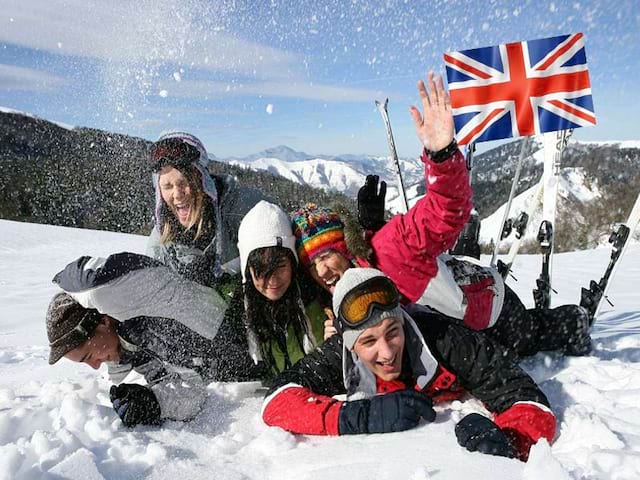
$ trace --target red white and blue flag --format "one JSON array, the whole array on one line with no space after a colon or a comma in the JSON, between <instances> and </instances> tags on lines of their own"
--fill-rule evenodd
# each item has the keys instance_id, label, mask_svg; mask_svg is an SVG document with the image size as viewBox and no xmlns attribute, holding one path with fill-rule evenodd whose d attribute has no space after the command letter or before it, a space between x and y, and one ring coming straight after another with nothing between
<instances>
[{"instance_id":1,"label":"red white and blue flag","mask_svg":"<svg viewBox=\"0 0 640 480\"><path fill-rule=\"evenodd\" d=\"M583 34L577 33L561 36L447 53L444 56L458 142L460 144L523 136L592 125L596 123L592 99Z\"/></svg>"}]
</instances>

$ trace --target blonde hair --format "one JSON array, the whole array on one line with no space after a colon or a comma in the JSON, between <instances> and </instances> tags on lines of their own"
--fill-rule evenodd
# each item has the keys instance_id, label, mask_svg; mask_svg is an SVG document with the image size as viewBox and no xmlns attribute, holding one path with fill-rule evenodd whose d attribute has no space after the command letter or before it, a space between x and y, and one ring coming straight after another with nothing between
<instances>
[{"instance_id":1,"label":"blonde hair","mask_svg":"<svg viewBox=\"0 0 640 480\"><path fill-rule=\"evenodd\" d=\"M175 239L178 233L177 229L182 228L186 231L196 226L194 240L197 240L203 232L204 218L204 208L206 195L203 189L199 171L195 167L190 165L184 170L179 170L186 178L190 187L194 201L193 206L189 214L188 223L186 227L182 227L178 222L171 221L170 215L175 218L174 214L169 208L166 203L162 199L163 218L163 222L160 241L162 245L168 243Z\"/></svg>"}]
</instances>

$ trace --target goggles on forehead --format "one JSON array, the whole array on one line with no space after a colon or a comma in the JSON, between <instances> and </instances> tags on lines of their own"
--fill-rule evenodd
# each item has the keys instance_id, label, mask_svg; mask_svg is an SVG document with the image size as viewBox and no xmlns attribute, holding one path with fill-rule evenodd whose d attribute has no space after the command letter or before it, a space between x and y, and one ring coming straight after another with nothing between
<instances>
[{"instance_id":1,"label":"goggles on forehead","mask_svg":"<svg viewBox=\"0 0 640 480\"><path fill-rule=\"evenodd\" d=\"M151 150L151 162L154 169L158 170L167 165L178 166L186 166L199 161L200 155L200 151L194 146L178 138L169 138L158 142L154 144Z\"/></svg>"},{"instance_id":2,"label":"goggles on forehead","mask_svg":"<svg viewBox=\"0 0 640 480\"><path fill-rule=\"evenodd\" d=\"M369 319L374 308L386 311L391 310L397 307L399 303L399 294L397 289L393 282L387 277L379 276L365 281L350 291L343 299L340 305L338 316L338 326L341 331L349 327L353 328L357 327Z\"/></svg>"},{"instance_id":3,"label":"goggles on forehead","mask_svg":"<svg viewBox=\"0 0 640 480\"><path fill-rule=\"evenodd\" d=\"M76 326L48 345L52 348L66 344L74 334L78 335L79 334L85 341L89 339L95 330L103 315L95 309L91 309L86 312Z\"/></svg>"}]
</instances>

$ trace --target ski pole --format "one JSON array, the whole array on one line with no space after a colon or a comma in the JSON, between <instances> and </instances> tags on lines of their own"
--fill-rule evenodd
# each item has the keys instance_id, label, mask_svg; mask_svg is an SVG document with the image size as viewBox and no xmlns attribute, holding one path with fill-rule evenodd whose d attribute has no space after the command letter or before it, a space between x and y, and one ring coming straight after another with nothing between
<instances>
[{"instance_id":1,"label":"ski pole","mask_svg":"<svg viewBox=\"0 0 640 480\"><path fill-rule=\"evenodd\" d=\"M504 229L504 226L508 218L510 207L513 200L519 179L522 165L530 139L530 137L526 136L521 144L521 148L516 170L512 184L510 193L503 217L494 247L490 264L492 267L496 267L496 260L500 243L502 239L502 233Z\"/></svg>"},{"instance_id":2,"label":"ski pole","mask_svg":"<svg viewBox=\"0 0 640 480\"><path fill-rule=\"evenodd\" d=\"M388 103L388 98L383 102L375 101L376 106L382 117L385 125L391 156L395 166L399 184L399 192L402 198L405 214L409 208L403 181L399 162L391 127L387 109Z\"/></svg>"}]
</instances>

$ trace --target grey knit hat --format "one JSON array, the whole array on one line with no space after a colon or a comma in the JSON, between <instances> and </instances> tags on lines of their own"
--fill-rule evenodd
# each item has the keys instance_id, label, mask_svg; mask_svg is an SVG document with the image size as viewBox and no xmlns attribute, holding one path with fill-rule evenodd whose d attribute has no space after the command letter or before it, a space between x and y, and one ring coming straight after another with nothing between
<instances>
[{"instance_id":1,"label":"grey knit hat","mask_svg":"<svg viewBox=\"0 0 640 480\"><path fill-rule=\"evenodd\" d=\"M49 364L54 364L70 351L81 345L91 337L101 317L97 310L84 308L67 293L62 292L55 295L49 305L46 317L47 333L50 347Z\"/></svg>"},{"instance_id":2,"label":"grey knit hat","mask_svg":"<svg viewBox=\"0 0 640 480\"><path fill-rule=\"evenodd\" d=\"M376 269L370 268L348 268L336 285L333 296L333 311L339 316L341 303L345 297L350 291L366 281L376 277L383 277L388 278L384 273ZM355 327L344 325L342 333L344 346L346 350L351 350L357 339L363 331L380 323L386 318L395 317L404 325L404 317L402 307L398 304L396 307L389 310L382 310L375 307L367 320Z\"/></svg>"}]
</instances>

